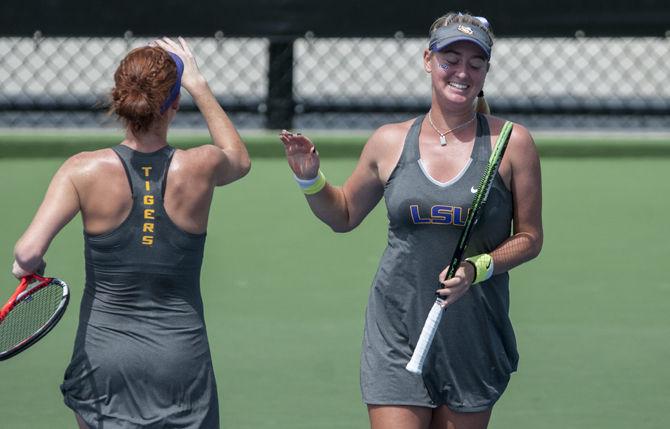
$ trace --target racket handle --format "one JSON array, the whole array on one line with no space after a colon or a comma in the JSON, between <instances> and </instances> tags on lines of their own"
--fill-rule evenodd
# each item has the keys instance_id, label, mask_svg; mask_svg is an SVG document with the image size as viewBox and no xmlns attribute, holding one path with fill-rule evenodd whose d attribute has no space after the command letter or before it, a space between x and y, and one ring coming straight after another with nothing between
<instances>
[{"instance_id":1,"label":"racket handle","mask_svg":"<svg viewBox=\"0 0 670 429\"><path fill-rule=\"evenodd\" d=\"M29 283L33 278L32 274L24 277L20 281L20 283L12 295L6 303L0 309L0 323L4 320L9 312L13 309L16 304L16 300L19 295L25 291Z\"/></svg>"},{"instance_id":2,"label":"racket handle","mask_svg":"<svg viewBox=\"0 0 670 429\"><path fill-rule=\"evenodd\" d=\"M440 322L443 316L444 308L440 305L444 302L442 299L438 298L433 305L429 313L412 356L405 368L410 372L416 374L421 374L425 360Z\"/></svg>"}]
</instances>

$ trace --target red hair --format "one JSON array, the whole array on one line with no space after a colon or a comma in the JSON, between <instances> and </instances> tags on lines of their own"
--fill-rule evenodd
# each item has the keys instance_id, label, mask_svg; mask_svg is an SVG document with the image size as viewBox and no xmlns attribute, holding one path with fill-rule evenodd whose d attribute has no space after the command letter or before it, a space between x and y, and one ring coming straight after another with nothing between
<instances>
[{"instance_id":1,"label":"red hair","mask_svg":"<svg viewBox=\"0 0 670 429\"><path fill-rule=\"evenodd\" d=\"M112 101L110 111L123 120L133 133L142 133L148 131L152 123L161 116L161 107L167 98L171 88L177 80L177 68L173 60L165 50L155 47L146 46L131 50L121 62L114 75L115 86L112 90L111 95Z\"/></svg>"}]
</instances>

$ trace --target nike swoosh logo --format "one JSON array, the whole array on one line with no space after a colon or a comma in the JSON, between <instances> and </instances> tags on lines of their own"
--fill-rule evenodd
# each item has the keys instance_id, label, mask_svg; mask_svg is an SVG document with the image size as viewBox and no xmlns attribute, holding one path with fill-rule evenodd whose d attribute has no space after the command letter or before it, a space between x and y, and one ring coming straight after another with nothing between
<instances>
[{"instance_id":1,"label":"nike swoosh logo","mask_svg":"<svg viewBox=\"0 0 670 429\"><path fill-rule=\"evenodd\" d=\"M471 193L477 193L478 189L474 187L471 187Z\"/></svg>"}]
</instances>

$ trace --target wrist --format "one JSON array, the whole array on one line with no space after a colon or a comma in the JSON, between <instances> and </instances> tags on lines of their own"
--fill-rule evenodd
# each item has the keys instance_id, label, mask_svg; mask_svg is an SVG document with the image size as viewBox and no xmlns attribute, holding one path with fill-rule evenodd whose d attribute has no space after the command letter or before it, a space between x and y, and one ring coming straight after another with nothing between
<instances>
[{"instance_id":1,"label":"wrist","mask_svg":"<svg viewBox=\"0 0 670 429\"><path fill-rule=\"evenodd\" d=\"M211 93L211 90L206 80L202 75L191 80L186 81L182 81L182 85L189 93L193 98L207 94Z\"/></svg>"},{"instance_id":2,"label":"wrist","mask_svg":"<svg viewBox=\"0 0 670 429\"><path fill-rule=\"evenodd\" d=\"M308 179L304 179L298 178L294 173L294 178L305 195L312 195L317 193L321 191L326 185L327 181L323 172L319 169L317 174L314 178Z\"/></svg>"},{"instance_id":3,"label":"wrist","mask_svg":"<svg viewBox=\"0 0 670 429\"><path fill-rule=\"evenodd\" d=\"M475 264L473 262L466 259L464 262L469 266L472 267L473 273L472 278L470 284L475 284L477 276L477 268Z\"/></svg>"},{"instance_id":4,"label":"wrist","mask_svg":"<svg viewBox=\"0 0 670 429\"><path fill-rule=\"evenodd\" d=\"M493 259L490 254L486 253L466 258L466 262L472 264L475 269L475 275L472 284L479 283L487 280L492 277L494 269L494 264Z\"/></svg>"}]
</instances>

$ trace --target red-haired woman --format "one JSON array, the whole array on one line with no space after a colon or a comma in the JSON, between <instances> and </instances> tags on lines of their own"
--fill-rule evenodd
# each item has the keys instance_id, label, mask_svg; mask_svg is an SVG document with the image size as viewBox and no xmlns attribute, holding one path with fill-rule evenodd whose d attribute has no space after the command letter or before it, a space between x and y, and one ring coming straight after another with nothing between
<instances>
[{"instance_id":1,"label":"red-haired woman","mask_svg":"<svg viewBox=\"0 0 670 429\"><path fill-rule=\"evenodd\" d=\"M61 387L66 405L73 410L81 428L197 427L216 428L219 424L217 392L204 320L199 280L209 212L214 188L242 178L251 169L248 153L234 126L215 99L187 44L180 38L178 43L169 39L158 40L154 45L135 49L128 53L115 72L111 109L126 125L126 137L120 144L112 148L78 154L67 160L54 176L44 199L31 224L16 245L13 275L20 277L38 271L44 266L43 257L53 237L80 211L84 227L86 279L73 355ZM177 150L167 144L168 128L178 111L181 85L190 93L207 123L213 143L187 150Z\"/></svg>"},{"instance_id":2,"label":"red-haired woman","mask_svg":"<svg viewBox=\"0 0 670 429\"><path fill-rule=\"evenodd\" d=\"M468 261L461 264L453 278L445 280L445 263L453 253L494 144L506 121L490 114L480 95L489 69L493 36L485 19L454 12L438 18L430 28L430 41L423 54L423 65L431 80L432 98L429 112L409 121L382 126L368 139L355 170L341 188L326 183L315 148L306 137L286 132L281 133L289 164L315 215L335 231L344 232L354 229L384 197L389 219L388 244L378 268L369 297L361 358L361 389L368 411L372 429L482 429L487 427L493 405L503 393L519 359L509 314L509 270L537 256L542 246L540 164L533 140L524 126L514 125L508 146L481 217L473 231L467 252ZM437 292L449 308L436 335L422 377L405 369Z\"/></svg>"}]
</instances>

